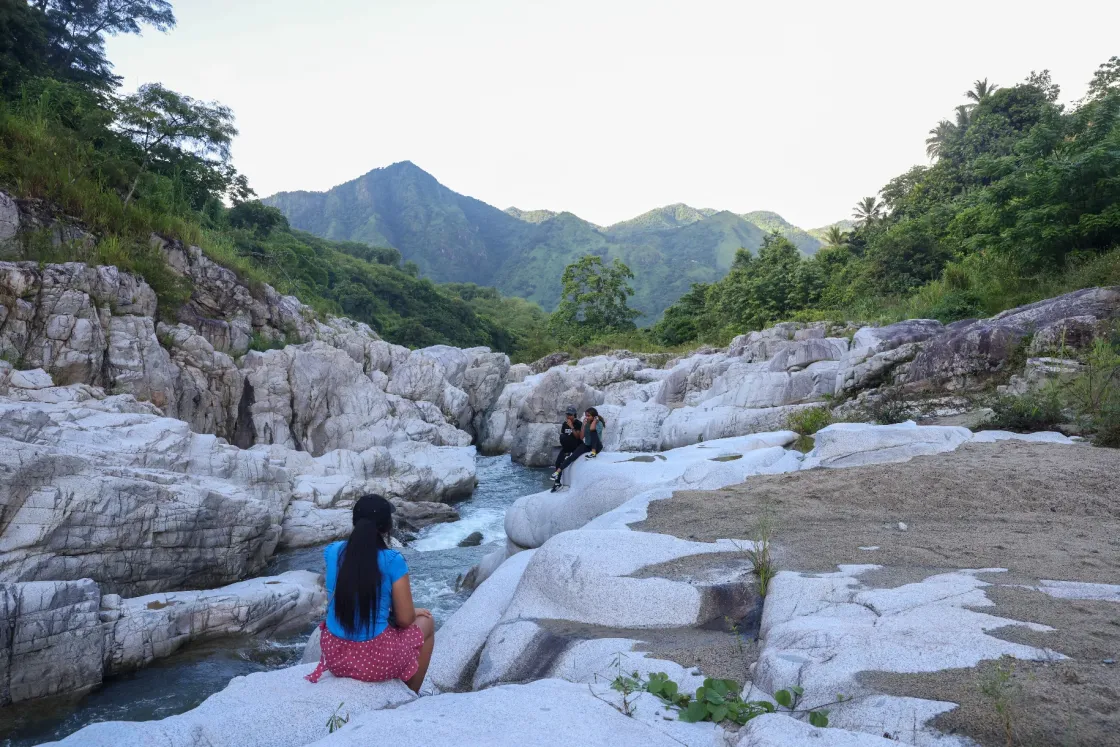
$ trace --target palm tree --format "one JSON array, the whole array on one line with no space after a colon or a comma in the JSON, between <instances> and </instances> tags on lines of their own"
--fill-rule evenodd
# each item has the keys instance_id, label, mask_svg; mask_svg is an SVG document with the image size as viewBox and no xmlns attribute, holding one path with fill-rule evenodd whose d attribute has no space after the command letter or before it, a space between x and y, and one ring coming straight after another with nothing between
<instances>
[{"instance_id":1,"label":"palm tree","mask_svg":"<svg viewBox=\"0 0 1120 747\"><path fill-rule=\"evenodd\" d=\"M953 138L957 133L957 126L947 120L941 120L936 127L929 131L930 136L925 140L927 156L932 160L937 159L942 153L945 147Z\"/></svg>"},{"instance_id":2,"label":"palm tree","mask_svg":"<svg viewBox=\"0 0 1120 747\"><path fill-rule=\"evenodd\" d=\"M965 92L965 96L976 104L981 103L993 94L998 89L998 85L993 83L989 83L987 78L975 81L973 89Z\"/></svg>"},{"instance_id":3,"label":"palm tree","mask_svg":"<svg viewBox=\"0 0 1120 747\"><path fill-rule=\"evenodd\" d=\"M854 208L853 216L856 220L857 225L865 227L878 220L883 217L883 205L875 196L869 196L861 199Z\"/></svg>"},{"instance_id":4,"label":"palm tree","mask_svg":"<svg viewBox=\"0 0 1120 747\"><path fill-rule=\"evenodd\" d=\"M824 240L827 246L834 248L841 247L847 243L847 232L842 229L839 225L832 225L825 231Z\"/></svg>"},{"instance_id":5,"label":"palm tree","mask_svg":"<svg viewBox=\"0 0 1120 747\"><path fill-rule=\"evenodd\" d=\"M963 134L969 127L971 123L972 108L967 105L960 105L955 108L956 118L955 128L958 133Z\"/></svg>"}]
</instances>

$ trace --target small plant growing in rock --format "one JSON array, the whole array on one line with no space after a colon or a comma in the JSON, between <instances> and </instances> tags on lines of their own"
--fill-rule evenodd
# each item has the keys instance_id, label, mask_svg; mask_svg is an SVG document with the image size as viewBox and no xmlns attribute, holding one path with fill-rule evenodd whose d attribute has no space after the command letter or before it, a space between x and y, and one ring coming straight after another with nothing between
<instances>
[{"instance_id":1,"label":"small plant growing in rock","mask_svg":"<svg viewBox=\"0 0 1120 747\"><path fill-rule=\"evenodd\" d=\"M813 442L812 435L834 422L832 411L828 406L823 405L798 410L789 414L786 421L786 427L800 435L793 447L805 453L813 448Z\"/></svg>"},{"instance_id":2,"label":"small plant growing in rock","mask_svg":"<svg viewBox=\"0 0 1120 747\"><path fill-rule=\"evenodd\" d=\"M630 675L619 675L612 684L612 688L624 694L624 704L629 693L647 692L661 700L665 705L677 711L682 722L693 723L709 721L717 724L728 721L741 725L762 714L784 712L797 716L805 715L813 726L821 728L828 726L828 711L822 707L808 708L800 707L804 690L797 685L774 692L774 700L743 700L739 683L734 680L707 678L692 696L680 692L678 684L663 673L652 673L647 680L636 671ZM836 702L842 702L846 699L839 695Z\"/></svg>"},{"instance_id":3,"label":"small plant growing in rock","mask_svg":"<svg viewBox=\"0 0 1120 747\"><path fill-rule=\"evenodd\" d=\"M982 694L989 699L995 711L1004 734L1007 747L1014 745L1014 720L1013 707L1020 694L1020 689L1014 678L1015 665L1012 657L1005 656L980 680L979 687Z\"/></svg>"},{"instance_id":4,"label":"small plant growing in rock","mask_svg":"<svg viewBox=\"0 0 1120 747\"><path fill-rule=\"evenodd\" d=\"M340 716L340 710L344 705L344 701L340 703L328 719L326 723L329 733L332 733L340 729L349 722L350 716L349 712L344 716Z\"/></svg>"},{"instance_id":5,"label":"small plant growing in rock","mask_svg":"<svg viewBox=\"0 0 1120 747\"><path fill-rule=\"evenodd\" d=\"M765 597L770 582L777 572L776 566L772 559L770 552L770 542L773 532L773 521L768 517L762 517L755 523L753 545L748 547L740 547L752 565L752 572L758 579L760 596Z\"/></svg>"}]
</instances>

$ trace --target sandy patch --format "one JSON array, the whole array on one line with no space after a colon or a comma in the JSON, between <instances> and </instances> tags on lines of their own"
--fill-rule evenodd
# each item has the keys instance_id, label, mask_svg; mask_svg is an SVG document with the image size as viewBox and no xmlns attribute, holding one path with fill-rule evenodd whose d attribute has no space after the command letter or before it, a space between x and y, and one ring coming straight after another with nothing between
<instances>
[{"instance_id":1,"label":"sandy patch","mask_svg":"<svg viewBox=\"0 0 1120 747\"><path fill-rule=\"evenodd\" d=\"M847 563L884 565L859 577L868 586L882 588L917 582L933 574L965 568L1007 568L1009 572L981 574L994 605L982 612L1052 626L1055 632L1033 632L1014 625L994 632L997 637L1054 651L1069 658L1045 662L987 661L977 667L924 674L863 673L861 682L881 692L955 702L962 705L932 723L946 732L964 734L984 745L1120 745L1120 663L1120 635L1120 603L1061 599L1015 585L1036 585L1041 579L1120 584L1120 451L1078 446L1002 442L965 445L956 451L895 464L755 477L742 484L715 491L686 491L649 505L649 518L631 528L702 541L730 538L752 539L760 518L773 525L772 551L779 568L825 572ZM699 574L699 567L675 570Z\"/></svg>"},{"instance_id":2,"label":"sandy patch","mask_svg":"<svg viewBox=\"0 0 1120 747\"><path fill-rule=\"evenodd\" d=\"M650 503L647 520L631 527L701 541L729 538L751 539L758 518L769 517L774 525L774 556L780 567L808 571L831 571L841 563L870 563L939 571L947 569L1002 567L1031 578L1116 583L1120 576L1120 451L1079 446L1007 442L965 445L951 453L916 458L906 463L753 477L745 483L715 491L681 491L669 500Z\"/></svg>"}]
</instances>

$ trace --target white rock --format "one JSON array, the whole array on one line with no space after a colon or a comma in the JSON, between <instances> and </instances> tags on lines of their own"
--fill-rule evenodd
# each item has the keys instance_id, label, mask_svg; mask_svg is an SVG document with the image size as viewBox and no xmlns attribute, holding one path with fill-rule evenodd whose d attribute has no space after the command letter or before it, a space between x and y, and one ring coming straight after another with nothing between
<instances>
[{"instance_id":1,"label":"white rock","mask_svg":"<svg viewBox=\"0 0 1120 747\"><path fill-rule=\"evenodd\" d=\"M54 384L49 374L41 369L35 369L31 370L12 370L8 379L8 385L13 388L35 390L43 389L53 387Z\"/></svg>"},{"instance_id":2,"label":"white rock","mask_svg":"<svg viewBox=\"0 0 1120 747\"><path fill-rule=\"evenodd\" d=\"M443 623L439 630L439 644L435 649L427 677L427 684L445 692L466 690L470 688L479 655L493 627L500 620L511 600L527 564L536 551L530 550L516 555L505 562L477 588L459 610Z\"/></svg>"},{"instance_id":3,"label":"white rock","mask_svg":"<svg viewBox=\"0 0 1120 747\"><path fill-rule=\"evenodd\" d=\"M306 664L234 678L224 690L211 696L195 709L157 721L128 722L114 721L91 724L55 744L70 747L196 747L203 745L218 747L302 747L327 735L326 722L342 702L340 716L349 715L353 723L370 711L396 707L414 700L415 696L399 681L374 684L343 678L335 678L328 673L315 685L302 678L314 669L314 665Z\"/></svg>"},{"instance_id":4,"label":"white rock","mask_svg":"<svg viewBox=\"0 0 1120 747\"><path fill-rule=\"evenodd\" d=\"M316 574L309 571L292 571L273 577L259 577L213 590L160 593L124 600L118 606L114 621L105 627L105 674L114 674L144 667L154 660L168 656L189 643L237 635L258 635L273 636L304 629L322 614L326 607L327 595Z\"/></svg>"},{"instance_id":5,"label":"white rock","mask_svg":"<svg viewBox=\"0 0 1120 747\"><path fill-rule=\"evenodd\" d=\"M96 584L87 578L79 581L52 581L6 584L0 584L0 641L0 706L42 697L87 691L101 683L103 642L101 623L98 616L100 593Z\"/></svg>"},{"instance_id":6,"label":"white rock","mask_svg":"<svg viewBox=\"0 0 1120 747\"><path fill-rule=\"evenodd\" d=\"M1024 434L995 430L985 430L973 434L971 441L975 443L990 443L1007 440L1015 440L1031 442L1071 445L1075 443L1068 437L1058 432L1039 432Z\"/></svg>"},{"instance_id":7,"label":"white rock","mask_svg":"<svg viewBox=\"0 0 1120 747\"><path fill-rule=\"evenodd\" d=\"M873 425L858 423L837 423L820 430L814 435L815 447L806 457L806 466L845 467L881 463L906 461L916 456L952 451L972 438L972 434L967 428L950 426L918 426L911 421L894 425Z\"/></svg>"},{"instance_id":8,"label":"white rock","mask_svg":"<svg viewBox=\"0 0 1120 747\"><path fill-rule=\"evenodd\" d=\"M605 452L596 459L578 461L569 468L570 489L555 493L545 491L518 499L506 512L505 529L510 540L522 547L539 547L551 537L564 531L579 528L596 517L621 505L638 494L653 487L673 487L677 489L712 489L744 480L747 475L767 472L776 464L788 465L783 459L786 453L780 446L792 442L797 436L788 430L720 440L659 453L634 455Z\"/></svg>"},{"instance_id":9,"label":"white rock","mask_svg":"<svg viewBox=\"0 0 1120 747\"><path fill-rule=\"evenodd\" d=\"M922 727L929 719L956 706L950 703L887 696L869 691L859 684L858 672L869 671L913 673L974 666L980 662L1006 655L1031 660L1062 658L1060 654L1002 640L987 633L1005 625L1018 625L1034 630L1050 630L1042 625L992 616L975 610L993 605L983 590L988 584L977 579L973 571L934 575L921 582L888 589L867 589L860 584L857 574L873 566L841 566L841 572L810 577L783 571L770 581L760 634L765 642L755 674L755 684L769 693L796 682L805 689L805 704L832 702L838 692L854 699L831 709L830 722L837 727L859 729L873 723L877 732L910 734L917 724L922 745L946 737Z\"/></svg>"},{"instance_id":10,"label":"white rock","mask_svg":"<svg viewBox=\"0 0 1120 747\"><path fill-rule=\"evenodd\" d=\"M811 745L815 747L897 747L900 743L877 735L835 728L816 728L805 722L787 715L775 713L759 716L749 721L739 733L739 738L736 747L791 747L795 745Z\"/></svg>"},{"instance_id":11,"label":"white rock","mask_svg":"<svg viewBox=\"0 0 1120 747\"><path fill-rule=\"evenodd\" d=\"M425 697L403 706L365 714L340 731L315 743L316 747L366 746L389 735L402 744L473 745L480 747L553 747L557 745L611 745L617 747L678 747L682 745L715 745L712 725L658 724L648 706L634 718L625 717L612 703L614 696L607 687L591 690L588 686L555 680L542 680L523 685L506 685L478 692ZM675 729L691 736L682 742L676 731L664 733Z\"/></svg>"}]
</instances>

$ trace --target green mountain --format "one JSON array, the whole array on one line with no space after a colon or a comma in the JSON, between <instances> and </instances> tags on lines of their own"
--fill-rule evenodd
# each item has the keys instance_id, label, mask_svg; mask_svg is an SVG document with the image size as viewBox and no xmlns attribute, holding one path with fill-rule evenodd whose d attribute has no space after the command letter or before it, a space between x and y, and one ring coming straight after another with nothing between
<instances>
[{"instance_id":1,"label":"green mountain","mask_svg":"<svg viewBox=\"0 0 1120 747\"><path fill-rule=\"evenodd\" d=\"M808 230L807 233L814 238L820 241L823 247L826 233L831 227L836 226L840 227L845 232L852 232L856 227L855 221L848 219L844 219L828 225Z\"/></svg>"},{"instance_id":2,"label":"green mountain","mask_svg":"<svg viewBox=\"0 0 1120 747\"><path fill-rule=\"evenodd\" d=\"M632 219L615 224L606 229L606 233L616 238L622 238L630 236L669 229L680 228L702 220L719 212L711 209L697 209L681 203L677 203L649 211Z\"/></svg>"},{"instance_id":3,"label":"green mountain","mask_svg":"<svg viewBox=\"0 0 1120 747\"><path fill-rule=\"evenodd\" d=\"M541 223L557 216L556 212L545 209L524 211L512 206L503 211L508 214L525 222L530 223Z\"/></svg>"},{"instance_id":4,"label":"green mountain","mask_svg":"<svg viewBox=\"0 0 1120 747\"><path fill-rule=\"evenodd\" d=\"M769 211L754 211L740 216L767 232L776 231L790 240L803 254L812 255L823 246L823 242L811 233L792 224L776 213Z\"/></svg>"},{"instance_id":5,"label":"green mountain","mask_svg":"<svg viewBox=\"0 0 1120 747\"><path fill-rule=\"evenodd\" d=\"M692 282L714 282L727 273L737 248L757 250L768 230L746 216L675 203L603 229L568 212L509 208L504 211L450 190L413 163L405 161L375 170L326 192L284 192L263 201L283 211L293 227L326 238L395 248L425 276L439 282L468 282L497 287L503 294L528 299L551 311L558 304L564 267L586 254L596 254L608 261L619 258L635 271L633 307L643 312L639 323L654 322L665 308L690 289ZM809 254L821 244L773 213L764 214L779 230L796 235Z\"/></svg>"}]
</instances>

